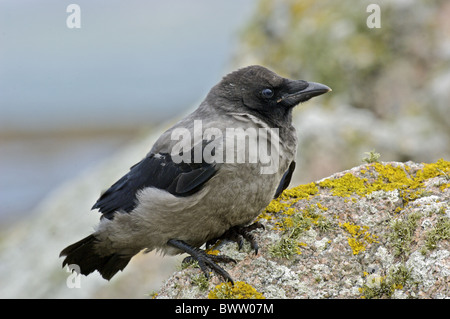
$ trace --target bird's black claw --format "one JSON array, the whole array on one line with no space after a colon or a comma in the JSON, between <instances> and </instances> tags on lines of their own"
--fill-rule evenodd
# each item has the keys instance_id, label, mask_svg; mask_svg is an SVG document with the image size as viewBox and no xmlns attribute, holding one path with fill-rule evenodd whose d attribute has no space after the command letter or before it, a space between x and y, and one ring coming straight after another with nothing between
<instances>
[{"instance_id":1,"label":"bird's black claw","mask_svg":"<svg viewBox=\"0 0 450 319\"><path fill-rule=\"evenodd\" d=\"M250 243L252 250L254 250L256 256L258 253L259 247L254 237L251 233L252 231L260 228L265 229L264 225L260 222L256 222L248 226L235 226L226 231L223 235L218 238L208 242L209 245L213 244L218 240L229 240L237 243L239 250L243 247L244 239Z\"/></svg>"},{"instance_id":2,"label":"bird's black claw","mask_svg":"<svg viewBox=\"0 0 450 319\"><path fill-rule=\"evenodd\" d=\"M227 263L232 262L236 263L236 261L228 256L218 255L212 255L208 254L203 250L196 247L193 247L182 241L172 239L168 241L168 244L181 250L191 255L191 256L184 259L183 262L187 261L196 260L198 263L200 268L209 280L209 274L208 267L212 270L226 281L231 282L234 286L234 282L230 275L221 267L216 264L216 262L222 262Z\"/></svg>"},{"instance_id":3,"label":"bird's black claw","mask_svg":"<svg viewBox=\"0 0 450 319\"><path fill-rule=\"evenodd\" d=\"M231 282L234 286L234 282L230 275L223 268L219 266L216 262L222 262L227 263L231 262L236 263L235 260L227 256L223 256L219 255L217 256L208 254L202 250L198 249L198 254L195 256L191 256L196 260L197 260L200 268L208 279L210 278L208 269L210 269L225 280Z\"/></svg>"}]
</instances>

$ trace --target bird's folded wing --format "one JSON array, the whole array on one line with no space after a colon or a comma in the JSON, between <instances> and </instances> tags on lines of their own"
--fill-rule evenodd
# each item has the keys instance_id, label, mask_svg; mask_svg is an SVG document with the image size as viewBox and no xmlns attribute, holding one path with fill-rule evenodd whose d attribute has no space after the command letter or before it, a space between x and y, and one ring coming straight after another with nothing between
<instances>
[{"instance_id":1,"label":"bird's folded wing","mask_svg":"<svg viewBox=\"0 0 450 319\"><path fill-rule=\"evenodd\" d=\"M295 169L296 162L294 161L292 161L288 169L284 174L275 193L274 198L278 198L285 189L289 186L293 173Z\"/></svg>"},{"instance_id":2,"label":"bird's folded wing","mask_svg":"<svg viewBox=\"0 0 450 319\"><path fill-rule=\"evenodd\" d=\"M115 212L130 212L137 206L137 192L147 187L154 187L168 192L176 196L188 196L193 194L200 190L205 183L214 176L218 168L217 164L210 164L205 162L199 163L175 163L172 159L171 155L167 153L160 153L149 155L141 161L130 168L130 171L103 193L92 209L99 209L104 218L113 219Z\"/></svg>"}]
</instances>

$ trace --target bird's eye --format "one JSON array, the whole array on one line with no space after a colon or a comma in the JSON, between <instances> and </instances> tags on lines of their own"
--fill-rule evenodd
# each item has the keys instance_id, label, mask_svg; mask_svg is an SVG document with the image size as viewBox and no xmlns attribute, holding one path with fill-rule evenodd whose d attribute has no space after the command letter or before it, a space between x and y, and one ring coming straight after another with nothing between
<instances>
[{"instance_id":1,"label":"bird's eye","mask_svg":"<svg viewBox=\"0 0 450 319\"><path fill-rule=\"evenodd\" d=\"M273 97L274 93L274 91L272 89L266 88L262 90L261 93L264 98L269 98Z\"/></svg>"}]
</instances>

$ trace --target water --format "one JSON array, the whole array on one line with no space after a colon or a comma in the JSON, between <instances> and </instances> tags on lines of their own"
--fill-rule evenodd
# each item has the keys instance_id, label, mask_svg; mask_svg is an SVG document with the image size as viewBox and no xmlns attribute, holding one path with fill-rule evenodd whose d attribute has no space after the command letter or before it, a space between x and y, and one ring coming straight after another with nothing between
<instances>
[{"instance_id":1,"label":"water","mask_svg":"<svg viewBox=\"0 0 450 319\"><path fill-rule=\"evenodd\" d=\"M115 152L132 139L140 127L147 127L183 113L204 97L208 90L226 73L236 44L239 29L252 12L255 2L234 0L222 2L204 0L186 1L110 1L106 4L89 1L75 1L80 7L81 29L69 29L66 24L68 3L57 1L24 1L4 0L0 5L0 224L26 215L49 191L90 165Z\"/></svg>"}]
</instances>

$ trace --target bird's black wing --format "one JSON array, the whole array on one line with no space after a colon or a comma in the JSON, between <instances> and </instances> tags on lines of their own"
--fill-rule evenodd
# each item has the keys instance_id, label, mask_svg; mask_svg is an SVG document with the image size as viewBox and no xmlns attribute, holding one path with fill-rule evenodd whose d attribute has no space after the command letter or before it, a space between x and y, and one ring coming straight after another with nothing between
<instances>
[{"instance_id":1,"label":"bird's black wing","mask_svg":"<svg viewBox=\"0 0 450 319\"><path fill-rule=\"evenodd\" d=\"M292 177L293 173L295 169L295 165L296 165L295 161L292 161L288 169L283 176L278 187L274 196L274 198L278 198L284 190L288 187Z\"/></svg>"},{"instance_id":2,"label":"bird's black wing","mask_svg":"<svg viewBox=\"0 0 450 319\"><path fill-rule=\"evenodd\" d=\"M130 212L137 206L137 192L142 189L148 187L153 187L164 190L176 196L188 196L193 194L200 190L206 181L213 177L217 171L217 165L204 162L200 163L187 163L183 162L179 163L175 163L172 159L170 154L166 153L160 153L158 154L151 154L138 163L131 167L130 171L104 192L92 208L100 211L105 218L112 219L116 212Z\"/></svg>"}]
</instances>

